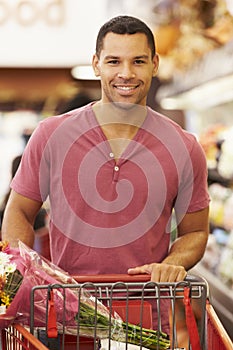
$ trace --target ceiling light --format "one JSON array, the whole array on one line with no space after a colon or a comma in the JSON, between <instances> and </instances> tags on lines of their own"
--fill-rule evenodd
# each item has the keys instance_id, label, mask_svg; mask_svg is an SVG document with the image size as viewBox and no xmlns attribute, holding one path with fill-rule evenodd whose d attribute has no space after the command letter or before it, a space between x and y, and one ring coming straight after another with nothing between
<instances>
[{"instance_id":1,"label":"ceiling light","mask_svg":"<svg viewBox=\"0 0 233 350\"><path fill-rule=\"evenodd\" d=\"M78 80L99 80L99 77L96 77L94 73L93 68L91 65L79 65L72 68L71 73L72 77Z\"/></svg>"},{"instance_id":2,"label":"ceiling light","mask_svg":"<svg viewBox=\"0 0 233 350\"><path fill-rule=\"evenodd\" d=\"M217 105L223 104L228 102L233 101L233 88L232 90L233 82L233 74L228 76L222 77L205 83L191 89L191 90L172 96L160 96L161 98L159 102L164 109L179 109L186 110L184 109L204 110Z\"/></svg>"}]
</instances>

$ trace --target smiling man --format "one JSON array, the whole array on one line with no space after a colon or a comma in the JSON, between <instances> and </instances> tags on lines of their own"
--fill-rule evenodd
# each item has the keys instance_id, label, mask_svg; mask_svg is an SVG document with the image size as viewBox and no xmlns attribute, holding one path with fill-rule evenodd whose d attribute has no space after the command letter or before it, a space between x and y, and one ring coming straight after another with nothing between
<instances>
[{"instance_id":1,"label":"smiling man","mask_svg":"<svg viewBox=\"0 0 233 350\"><path fill-rule=\"evenodd\" d=\"M126 16L119 16L109 21L101 27L97 37L96 51L93 57L93 67L95 74L101 78L101 99L82 107L59 116L50 117L41 122L31 137L23 155L20 167L11 185L12 189L3 222L3 238L15 247L19 238L31 247L34 239L33 222L42 204L49 196L50 204L50 247L52 261L71 274L100 274L127 273L131 274L146 273L151 275L151 281L182 281L189 270L203 257L208 237L208 212L209 198L207 188L207 173L205 156L196 138L166 117L146 106L147 95L153 78L156 74L159 62L156 52L153 34L146 24L137 18ZM173 212L176 218L177 238L170 247L170 234L173 229ZM168 317L164 317L162 326L164 331L168 331Z\"/></svg>"},{"instance_id":2,"label":"smiling man","mask_svg":"<svg viewBox=\"0 0 233 350\"><path fill-rule=\"evenodd\" d=\"M152 77L156 75L159 60L158 55L153 52L152 51L148 44L148 39L144 33L127 34L123 35L111 32L106 34L102 49L97 49L96 54L93 59L93 66L96 75L101 77L102 87L102 103L115 102L119 102L128 103L145 106L148 92L150 88Z\"/></svg>"}]
</instances>

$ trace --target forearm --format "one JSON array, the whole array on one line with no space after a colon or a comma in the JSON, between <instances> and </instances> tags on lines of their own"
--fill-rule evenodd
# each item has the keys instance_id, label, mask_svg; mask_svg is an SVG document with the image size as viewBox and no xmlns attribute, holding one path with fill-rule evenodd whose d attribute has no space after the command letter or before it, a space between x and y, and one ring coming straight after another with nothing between
<instances>
[{"instance_id":1,"label":"forearm","mask_svg":"<svg viewBox=\"0 0 233 350\"><path fill-rule=\"evenodd\" d=\"M202 257L204 253L207 241L208 233L206 232L195 232L191 233L188 233L181 237L176 240L171 247L170 251L167 257L160 263L153 263L147 264L133 268L128 269L128 274L135 274L146 273L151 275L151 280L158 282L176 282L181 281L186 277L187 271L197 263Z\"/></svg>"},{"instance_id":2,"label":"forearm","mask_svg":"<svg viewBox=\"0 0 233 350\"><path fill-rule=\"evenodd\" d=\"M179 266L183 266L186 271L193 267L199 261L200 261L204 254L208 238L208 233L201 231L199 232L194 232L188 233L183 236L179 238L173 243L171 247L168 255L163 261L163 263Z\"/></svg>"},{"instance_id":3,"label":"forearm","mask_svg":"<svg viewBox=\"0 0 233 350\"><path fill-rule=\"evenodd\" d=\"M3 239L8 241L12 247L18 247L18 240L23 242L32 248L33 246L35 233L33 228L35 219L41 207L42 202L35 201L21 195L17 193L12 190L9 198L7 204L4 215L2 227L2 233Z\"/></svg>"},{"instance_id":4,"label":"forearm","mask_svg":"<svg viewBox=\"0 0 233 350\"><path fill-rule=\"evenodd\" d=\"M13 191L12 191L9 198L4 214L3 222L2 227L2 238L8 241L12 247L18 247L18 240L22 241L30 247L33 247L34 239L34 231L33 227L36 216L42 204L41 202L34 201L27 198Z\"/></svg>"},{"instance_id":5,"label":"forearm","mask_svg":"<svg viewBox=\"0 0 233 350\"><path fill-rule=\"evenodd\" d=\"M33 224L29 222L25 215L21 211L17 211L11 212L10 207L5 213L2 228L2 239L8 241L11 247L18 247L18 240L20 240L30 247L33 247L34 241L34 233Z\"/></svg>"}]
</instances>

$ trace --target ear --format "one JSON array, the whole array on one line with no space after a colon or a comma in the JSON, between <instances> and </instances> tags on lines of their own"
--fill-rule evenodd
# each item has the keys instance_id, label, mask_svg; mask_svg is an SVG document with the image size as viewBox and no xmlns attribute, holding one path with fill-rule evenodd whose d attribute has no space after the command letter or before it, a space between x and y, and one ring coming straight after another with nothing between
<instances>
[{"instance_id":1,"label":"ear","mask_svg":"<svg viewBox=\"0 0 233 350\"><path fill-rule=\"evenodd\" d=\"M99 60L96 54L94 54L93 57L92 62L92 66L96 77L100 76L99 64Z\"/></svg>"},{"instance_id":2,"label":"ear","mask_svg":"<svg viewBox=\"0 0 233 350\"><path fill-rule=\"evenodd\" d=\"M153 72L153 77L155 77L157 73L159 65L159 58L158 54L155 54L153 58L153 67L154 65Z\"/></svg>"}]
</instances>

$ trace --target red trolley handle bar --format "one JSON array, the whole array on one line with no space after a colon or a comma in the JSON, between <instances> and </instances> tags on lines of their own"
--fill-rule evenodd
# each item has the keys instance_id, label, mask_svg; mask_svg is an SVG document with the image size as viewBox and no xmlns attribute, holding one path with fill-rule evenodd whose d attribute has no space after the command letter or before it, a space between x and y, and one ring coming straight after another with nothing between
<instances>
[{"instance_id":1,"label":"red trolley handle bar","mask_svg":"<svg viewBox=\"0 0 233 350\"><path fill-rule=\"evenodd\" d=\"M124 282L145 282L150 281L150 275L144 274L139 275L119 274L101 274L99 275L81 275L73 276L74 279L79 283L91 282L96 283L105 283Z\"/></svg>"},{"instance_id":2,"label":"red trolley handle bar","mask_svg":"<svg viewBox=\"0 0 233 350\"><path fill-rule=\"evenodd\" d=\"M149 282L150 280L150 275L148 274L128 275L130 274L102 274L98 275L74 275L73 278L79 283L91 282L92 283L105 283L124 282ZM185 281L195 282L199 281L199 277L191 275L187 275L185 279Z\"/></svg>"}]
</instances>

